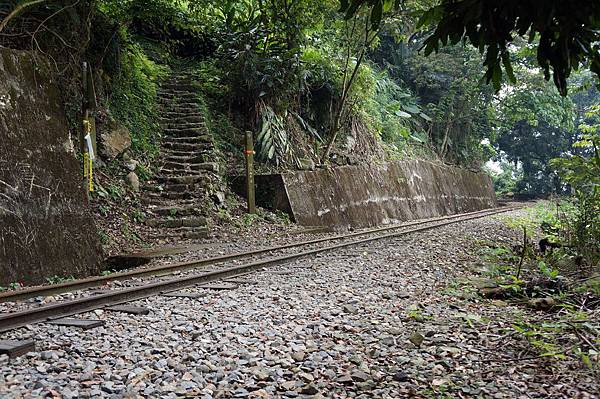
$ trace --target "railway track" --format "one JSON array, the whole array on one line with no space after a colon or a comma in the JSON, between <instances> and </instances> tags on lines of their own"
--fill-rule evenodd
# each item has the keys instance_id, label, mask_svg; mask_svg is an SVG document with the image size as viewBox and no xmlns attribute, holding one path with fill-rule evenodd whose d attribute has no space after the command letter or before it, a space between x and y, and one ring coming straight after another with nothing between
<instances>
[{"instance_id":1,"label":"railway track","mask_svg":"<svg viewBox=\"0 0 600 399\"><path fill-rule=\"evenodd\" d=\"M71 300L25 309L0 315L0 332L5 332L31 324L50 321L98 309L121 304L194 286L202 286L216 281L228 279L301 258L346 247L428 230L456 223L485 217L518 209L518 207L508 207L500 209L494 209L447 216L361 231L283 245L180 263L124 272L106 276L98 276L51 286L41 286L0 294L0 302L13 302L29 298L54 294L61 292L71 292L99 286L111 281L153 276L164 276L175 272L187 270L183 275L158 281L142 282L138 285L118 290L113 290L95 295L85 296ZM279 254L262 259L252 260L252 257L280 252L303 247L309 247L296 252ZM193 273L197 268L218 265L218 270L206 271L202 273ZM250 262L233 266L231 264L241 259L250 259ZM331 245L322 245L337 241L341 242Z\"/></svg>"}]
</instances>

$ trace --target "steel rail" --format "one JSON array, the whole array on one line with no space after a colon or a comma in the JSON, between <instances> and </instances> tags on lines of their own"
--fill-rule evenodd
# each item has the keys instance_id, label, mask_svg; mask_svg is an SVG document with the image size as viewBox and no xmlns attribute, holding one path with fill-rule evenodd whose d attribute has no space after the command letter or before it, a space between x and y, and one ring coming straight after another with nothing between
<instances>
[{"instance_id":1,"label":"steel rail","mask_svg":"<svg viewBox=\"0 0 600 399\"><path fill-rule=\"evenodd\" d=\"M286 244L278 246L273 246L247 251L184 262L146 268L134 269L103 276L94 276L51 285L38 286L0 293L0 303L24 300L39 296L55 295L100 286L112 281L119 281L137 277L142 277L169 274L178 271L197 268L234 260L246 258L271 252L331 241L351 238L359 236L395 230L403 228L446 220L489 212L490 208L485 210L463 213L405 223L398 225L374 228L347 234L339 234L334 236Z\"/></svg>"},{"instance_id":2,"label":"steel rail","mask_svg":"<svg viewBox=\"0 0 600 399\"><path fill-rule=\"evenodd\" d=\"M28 325L74 315L105 307L141 299L160 294L200 284L204 284L237 276L297 259L325 252L347 247L428 230L465 221L477 219L514 210L518 208L505 208L507 209L496 210L429 225L377 236L304 251L293 254L274 257L264 260L255 261L244 265L226 268L226 269L188 276L124 289L93 296L86 297L6 314L0 316L0 333Z\"/></svg>"}]
</instances>

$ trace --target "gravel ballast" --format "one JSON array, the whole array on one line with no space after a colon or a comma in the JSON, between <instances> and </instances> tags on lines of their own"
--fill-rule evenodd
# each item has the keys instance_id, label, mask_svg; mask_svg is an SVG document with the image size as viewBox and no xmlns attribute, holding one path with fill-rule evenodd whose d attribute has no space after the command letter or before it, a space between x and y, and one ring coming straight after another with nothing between
<instances>
[{"instance_id":1,"label":"gravel ballast","mask_svg":"<svg viewBox=\"0 0 600 399\"><path fill-rule=\"evenodd\" d=\"M493 216L398 238L384 240L303 259L236 279L237 288L229 290L188 289L204 295L194 299L158 296L130 303L151 309L149 315L135 316L98 310L79 317L105 320L105 326L86 331L45 324L36 325L0 335L0 339L36 339L37 351L12 360L0 355L0 397L35 397L85 398L90 397L308 398L350 398L455 397L531 398L566 397L597 397L600 382L579 361L523 356L524 342L510 328L515 314L527 319L527 311L521 307L473 298L460 282L477 276L477 251L483 240L518 243L520 233L509 229Z\"/></svg>"}]
</instances>

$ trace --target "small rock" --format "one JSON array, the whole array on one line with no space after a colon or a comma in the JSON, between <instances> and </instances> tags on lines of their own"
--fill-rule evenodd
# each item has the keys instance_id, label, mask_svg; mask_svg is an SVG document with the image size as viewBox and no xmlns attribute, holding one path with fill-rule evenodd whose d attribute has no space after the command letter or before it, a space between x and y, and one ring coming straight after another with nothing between
<instances>
[{"instance_id":1,"label":"small rock","mask_svg":"<svg viewBox=\"0 0 600 399\"><path fill-rule=\"evenodd\" d=\"M220 192L215 192L213 195L213 197L216 203L219 205L225 204L226 198L226 196L224 192L218 191Z\"/></svg>"},{"instance_id":2,"label":"small rock","mask_svg":"<svg viewBox=\"0 0 600 399\"><path fill-rule=\"evenodd\" d=\"M351 375L352 380L360 382L362 382L366 381L370 379L370 375L360 370L356 370L352 372Z\"/></svg>"},{"instance_id":3,"label":"small rock","mask_svg":"<svg viewBox=\"0 0 600 399\"><path fill-rule=\"evenodd\" d=\"M353 305L349 304L345 304L343 308L346 313L352 314L356 314L358 313L358 309Z\"/></svg>"},{"instance_id":4,"label":"small rock","mask_svg":"<svg viewBox=\"0 0 600 399\"><path fill-rule=\"evenodd\" d=\"M535 298L530 300L527 304L529 307L538 310L544 310L544 311L552 309L555 305L556 304L555 300L551 297L545 297L543 298Z\"/></svg>"},{"instance_id":5,"label":"small rock","mask_svg":"<svg viewBox=\"0 0 600 399\"><path fill-rule=\"evenodd\" d=\"M253 371L253 376L259 381L266 381L270 379L270 375L266 370L262 369L258 369Z\"/></svg>"},{"instance_id":6,"label":"small rock","mask_svg":"<svg viewBox=\"0 0 600 399\"><path fill-rule=\"evenodd\" d=\"M404 372L403 371L399 371L395 373L393 377L393 380L399 382L406 382L409 380L409 376Z\"/></svg>"},{"instance_id":7,"label":"small rock","mask_svg":"<svg viewBox=\"0 0 600 399\"><path fill-rule=\"evenodd\" d=\"M359 382L355 385L359 388L358 389L365 391L369 391L371 390L375 387L376 383L373 381L371 380L367 380L369 381Z\"/></svg>"},{"instance_id":8,"label":"small rock","mask_svg":"<svg viewBox=\"0 0 600 399\"><path fill-rule=\"evenodd\" d=\"M352 384L353 382L352 376L349 374L345 374L338 378L337 377L337 382L341 384Z\"/></svg>"},{"instance_id":9,"label":"small rock","mask_svg":"<svg viewBox=\"0 0 600 399\"><path fill-rule=\"evenodd\" d=\"M302 388L302 389L301 393L307 395L315 395L319 393L318 389L314 386L315 385L310 384Z\"/></svg>"},{"instance_id":10,"label":"small rock","mask_svg":"<svg viewBox=\"0 0 600 399\"><path fill-rule=\"evenodd\" d=\"M308 382L311 382L315 379L313 375L308 373L299 373L298 376L304 380Z\"/></svg>"},{"instance_id":11,"label":"small rock","mask_svg":"<svg viewBox=\"0 0 600 399\"><path fill-rule=\"evenodd\" d=\"M409 341L415 345L416 347L420 347L424 340L424 336L419 333L420 332L414 331L409 338Z\"/></svg>"},{"instance_id":12,"label":"small rock","mask_svg":"<svg viewBox=\"0 0 600 399\"><path fill-rule=\"evenodd\" d=\"M134 172L139 164L139 161L138 161L134 159L131 159L125 162L125 167L130 171Z\"/></svg>"},{"instance_id":13,"label":"small rock","mask_svg":"<svg viewBox=\"0 0 600 399\"><path fill-rule=\"evenodd\" d=\"M288 391L293 390L296 386L297 385L296 381L286 381L282 383L281 382L281 387L286 390Z\"/></svg>"},{"instance_id":14,"label":"small rock","mask_svg":"<svg viewBox=\"0 0 600 399\"><path fill-rule=\"evenodd\" d=\"M128 186L135 192L139 192L140 188L140 182L138 177L136 173L132 171L127 175L125 180Z\"/></svg>"},{"instance_id":15,"label":"small rock","mask_svg":"<svg viewBox=\"0 0 600 399\"><path fill-rule=\"evenodd\" d=\"M305 352L301 351L297 352L294 352L291 357L297 362L302 362L304 359L306 355L305 356Z\"/></svg>"},{"instance_id":16,"label":"small rock","mask_svg":"<svg viewBox=\"0 0 600 399\"><path fill-rule=\"evenodd\" d=\"M53 351L44 351L40 353L40 357L44 360L49 360L53 359L56 360L59 358L57 353L56 353Z\"/></svg>"},{"instance_id":17,"label":"small rock","mask_svg":"<svg viewBox=\"0 0 600 399\"><path fill-rule=\"evenodd\" d=\"M110 394L110 393L114 393L113 392L114 383L111 381L106 381L102 383L101 387L102 391L103 391Z\"/></svg>"}]
</instances>

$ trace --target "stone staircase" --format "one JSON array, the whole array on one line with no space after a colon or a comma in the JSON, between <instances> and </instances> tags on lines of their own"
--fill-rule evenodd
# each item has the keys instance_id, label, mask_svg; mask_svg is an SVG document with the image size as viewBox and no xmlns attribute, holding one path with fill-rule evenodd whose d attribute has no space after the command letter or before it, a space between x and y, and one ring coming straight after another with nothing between
<instances>
[{"instance_id":1,"label":"stone staircase","mask_svg":"<svg viewBox=\"0 0 600 399\"><path fill-rule=\"evenodd\" d=\"M201 106L201 100L194 85L194 74L181 72L171 76L162 84L158 95L162 110L161 114L162 138L160 160L162 165L157 176L144 186L144 199L147 205L146 225L162 229L153 237L162 238L198 239L206 237L208 233L206 215L214 204L211 197L220 183L219 170L213 139L207 128Z\"/></svg>"}]
</instances>

